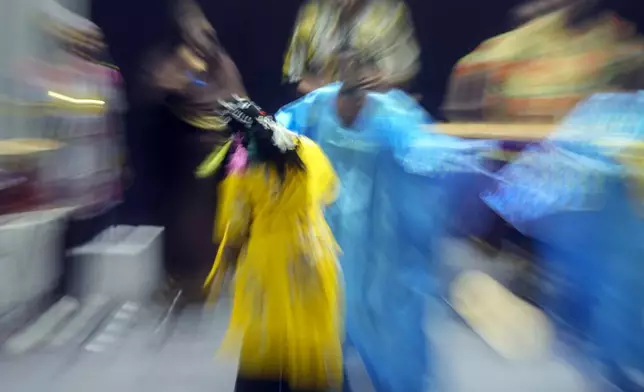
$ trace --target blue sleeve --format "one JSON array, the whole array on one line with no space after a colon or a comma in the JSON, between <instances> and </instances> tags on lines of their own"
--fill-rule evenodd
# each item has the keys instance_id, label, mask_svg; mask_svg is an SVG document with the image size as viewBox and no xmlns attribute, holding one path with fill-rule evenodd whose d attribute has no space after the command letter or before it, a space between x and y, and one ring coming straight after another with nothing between
<instances>
[{"instance_id":1,"label":"blue sleeve","mask_svg":"<svg viewBox=\"0 0 644 392\"><path fill-rule=\"evenodd\" d=\"M619 178L625 174L623 166L617 157L621 143L603 145L601 141L619 141L638 140L644 132L644 123L641 119L644 101L639 94L603 93L594 95L577 105L553 134L539 144L523 151L520 156L498 173L498 188L482 195L485 202L516 227L523 231L529 222L538 220L550 215L564 212L597 210L606 196L606 180Z\"/></svg>"},{"instance_id":2,"label":"blue sleeve","mask_svg":"<svg viewBox=\"0 0 644 392\"><path fill-rule=\"evenodd\" d=\"M308 137L315 140L312 134L317 122L316 117L316 111L320 106L321 102L338 88L337 84L332 84L314 91L299 99L282 107L275 115L276 121L290 130L297 133Z\"/></svg>"},{"instance_id":3,"label":"blue sleeve","mask_svg":"<svg viewBox=\"0 0 644 392\"><path fill-rule=\"evenodd\" d=\"M483 161L484 153L498 148L498 142L485 140L466 140L438 133L433 126L434 120L414 99L401 91L394 90L381 99L384 110L379 123L397 161L408 171L420 175L440 175L446 171L455 172L476 172L483 173Z\"/></svg>"}]
</instances>

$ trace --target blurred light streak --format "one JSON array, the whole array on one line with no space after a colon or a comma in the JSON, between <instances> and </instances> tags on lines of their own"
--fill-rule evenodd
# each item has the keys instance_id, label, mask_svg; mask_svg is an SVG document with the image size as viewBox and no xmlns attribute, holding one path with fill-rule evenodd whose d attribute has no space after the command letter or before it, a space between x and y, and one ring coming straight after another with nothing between
<instances>
[{"instance_id":1,"label":"blurred light streak","mask_svg":"<svg viewBox=\"0 0 644 392\"><path fill-rule=\"evenodd\" d=\"M48 96L61 100L72 103L82 105L97 105L101 106L105 104L105 101L100 100L88 99L79 99L71 97L58 93L52 91L48 91Z\"/></svg>"}]
</instances>

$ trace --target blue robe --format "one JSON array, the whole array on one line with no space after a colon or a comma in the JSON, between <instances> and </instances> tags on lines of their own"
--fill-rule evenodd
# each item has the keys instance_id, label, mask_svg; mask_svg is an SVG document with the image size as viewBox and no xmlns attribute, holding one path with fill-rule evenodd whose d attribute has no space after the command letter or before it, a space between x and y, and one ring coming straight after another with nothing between
<instances>
[{"instance_id":1,"label":"blue robe","mask_svg":"<svg viewBox=\"0 0 644 392\"><path fill-rule=\"evenodd\" d=\"M355 347L367 368L378 392L425 392L434 379L430 375L429 350L424 331L426 302L436 290L437 246L444 229L444 219L448 210L448 183L454 182L447 173L476 171L479 156L473 152L490 143L466 143L450 137L435 134L426 129L433 119L411 98L397 89L385 94L371 92L352 127L343 126L336 113L336 101L340 84L336 83L322 88L285 107L276 114L276 119L288 128L305 135L317 142L329 157L339 176L342 187L337 202L326 211L328 221L343 252L341 258L346 290L346 328L349 344Z\"/></svg>"},{"instance_id":2,"label":"blue robe","mask_svg":"<svg viewBox=\"0 0 644 392\"><path fill-rule=\"evenodd\" d=\"M624 157L625 149L644 139L644 93L607 93L593 96L572 111L552 137L525 153L498 175L500 186L496 191L483 195L483 199L509 222L542 242L538 259L543 261L549 288L542 297L545 309L553 314L560 327L580 336L598 346L599 358L613 369L642 368L644 364L644 327L642 323L642 309L644 305L644 271L640 258L644 251L644 222L641 217L642 196L635 193L641 168L630 166ZM641 148L633 153L642 154Z\"/></svg>"}]
</instances>

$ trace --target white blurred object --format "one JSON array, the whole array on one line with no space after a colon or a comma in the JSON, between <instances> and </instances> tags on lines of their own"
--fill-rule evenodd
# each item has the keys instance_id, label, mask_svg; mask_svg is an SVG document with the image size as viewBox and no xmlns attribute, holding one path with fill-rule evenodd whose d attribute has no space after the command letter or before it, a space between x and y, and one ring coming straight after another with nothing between
<instances>
[{"instance_id":1,"label":"white blurred object","mask_svg":"<svg viewBox=\"0 0 644 392\"><path fill-rule=\"evenodd\" d=\"M72 250L74 277L72 289L81 299L92 295L99 295L112 299L144 302L150 298L159 287L162 277L162 242L163 228L147 226L114 226L106 230L89 243Z\"/></svg>"},{"instance_id":2,"label":"white blurred object","mask_svg":"<svg viewBox=\"0 0 644 392\"><path fill-rule=\"evenodd\" d=\"M458 276L451 285L450 302L454 309L489 346L504 358L510 360L539 360L549 356L553 345L554 335L553 327L542 312L515 296L508 290L487 274L477 271L465 271Z\"/></svg>"},{"instance_id":3,"label":"white blurred object","mask_svg":"<svg viewBox=\"0 0 644 392\"><path fill-rule=\"evenodd\" d=\"M0 216L0 315L16 307L38 299L54 290L61 275L61 270L59 260L61 253L65 218L68 213L68 209L55 209L46 211L39 211Z\"/></svg>"}]
</instances>

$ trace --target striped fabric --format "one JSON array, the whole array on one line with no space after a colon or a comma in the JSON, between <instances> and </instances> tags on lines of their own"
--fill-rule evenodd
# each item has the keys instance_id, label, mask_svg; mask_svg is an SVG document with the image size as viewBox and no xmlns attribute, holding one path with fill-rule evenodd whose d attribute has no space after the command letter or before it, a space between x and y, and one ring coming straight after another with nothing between
<instances>
[{"instance_id":1,"label":"striped fabric","mask_svg":"<svg viewBox=\"0 0 644 392\"><path fill-rule=\"evenodd\" d=\"M484 42L476 50L459 61L454 68L444 109L450 119L460 121L489 121L552 122L558 120L582 99L594 92L628 88L629 79L623 77L644 66L644 43L635 36L633 28L611 15L605 15L592 26L574 33L565 27L565 12L558 11L536 19L514 30Z\"/></svg>"}]
</instances>

